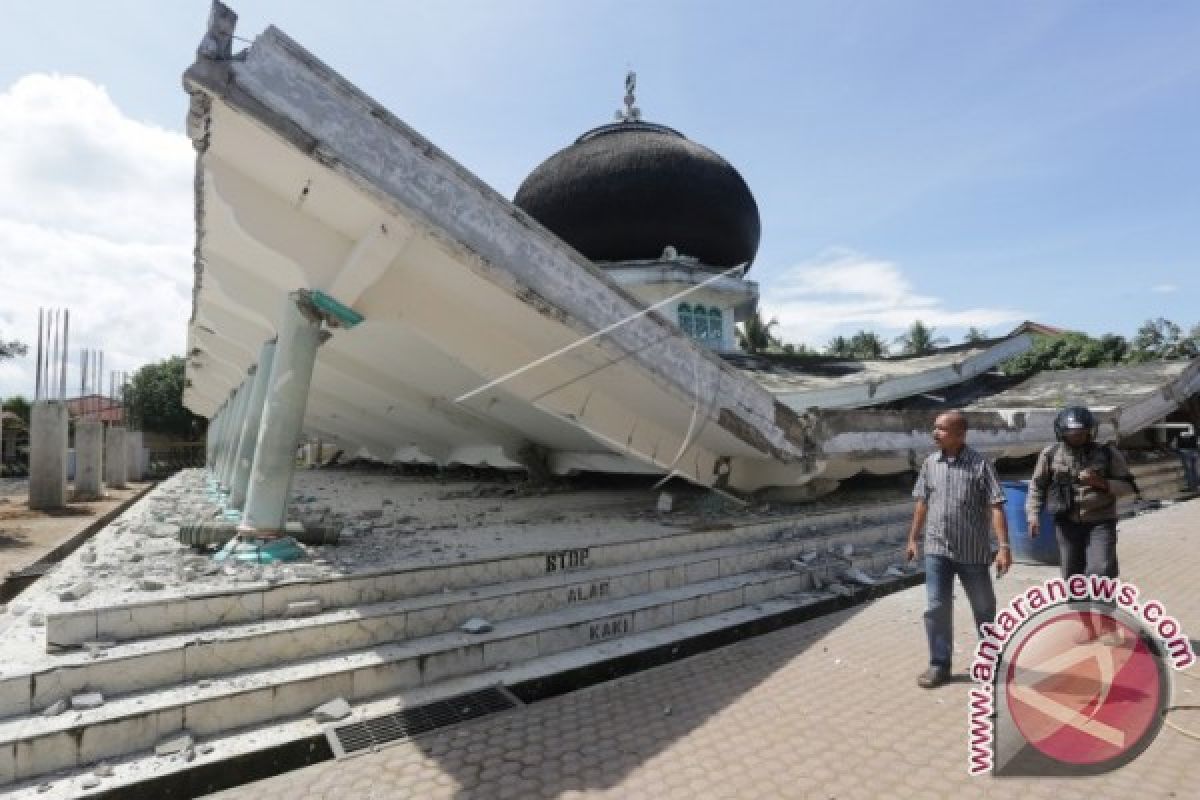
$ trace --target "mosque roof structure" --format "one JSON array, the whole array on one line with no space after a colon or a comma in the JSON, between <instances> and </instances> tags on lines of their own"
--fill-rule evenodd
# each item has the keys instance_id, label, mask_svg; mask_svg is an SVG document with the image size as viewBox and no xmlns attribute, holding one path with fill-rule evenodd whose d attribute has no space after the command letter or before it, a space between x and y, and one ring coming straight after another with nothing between
<instances>
[{"instance_id":1,"label":"mosque roof structure","mask_svg":"<svg viewBox=\"0 0 1200 800\"><path fill-rule=\"evenodd\" d=\"M517 190L513 202L593 262L615 262L657 259L669 248L711 267L733 267L753 262L761 233L758 205L741 174L720 155L667 126L642 121L636 109L631 107L620 121L592 129L536 167ZM627 103L632 107L632 94L627 95Z\"/></svg>"}]
</instances>

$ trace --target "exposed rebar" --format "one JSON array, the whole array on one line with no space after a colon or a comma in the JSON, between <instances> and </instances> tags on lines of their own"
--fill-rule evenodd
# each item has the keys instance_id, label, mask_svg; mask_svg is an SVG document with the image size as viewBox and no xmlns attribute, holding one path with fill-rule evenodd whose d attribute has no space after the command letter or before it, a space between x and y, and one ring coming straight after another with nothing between
<instances>
[{"instance_id":1,"label":"exposed rebar","mask_svg":"<svg viewBox=\"0 0 1200 800\"><path fill-rule=\"evenodd\" d=\"M60 402L65 400L67 383L68 354L69 350L69 309L64 309L63 314L63 327L61 357L61 372L60 376L58 398Z\"/></svg>"},{"instance_id":2,"label":"exposed rebar","mask_svg":"<svg viewBox=\"0 0 1200 800\"><path fill-rule=\"evenodd\" d=\"M38 314L38 330L37 353L37 361L35 375L35 402L40 401L41 391L43 345L43 318L44 310L39 307Z\"/></svg>"}]
</instances>

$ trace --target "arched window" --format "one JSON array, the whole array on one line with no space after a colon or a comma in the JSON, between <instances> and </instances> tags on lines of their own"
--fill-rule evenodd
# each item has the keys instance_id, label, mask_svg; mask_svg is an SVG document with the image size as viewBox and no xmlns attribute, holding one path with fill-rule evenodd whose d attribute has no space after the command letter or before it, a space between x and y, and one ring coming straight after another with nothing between
<instances>
[{"instance_id":1,"label":"arched window","mask_svg":"<svg viewBox=\"0 0 1200 800\"><path fill-rule=\"evenodd\" d=\"M722 313L718 308L714 307L708 310L708 323L709 339L714 342L719 343L723 337Z\"/></svg>"},{"instance_id":2,"label":"arched window","mask_svg":"<svg viewBox=\"0 0 1200 800\"><path fill-rule=\"evenodd\" d=\"M695 332L693 311L690 305L686 303L681 303L678 308L678 316L679 326L686 335L690 336L694 336Z\"/></svg>"},{"instance_id":3,"label":"arched window","mask_svg":"<svg viewBox=\"0 0 1200 800\"><path fill-rule=\"evenodd\" d=\"M698 305L694 309L694 320L695 338L701 341L706 341L709 335L709 330L707 309L704 306Z\"/></svg>"}]
</instances>

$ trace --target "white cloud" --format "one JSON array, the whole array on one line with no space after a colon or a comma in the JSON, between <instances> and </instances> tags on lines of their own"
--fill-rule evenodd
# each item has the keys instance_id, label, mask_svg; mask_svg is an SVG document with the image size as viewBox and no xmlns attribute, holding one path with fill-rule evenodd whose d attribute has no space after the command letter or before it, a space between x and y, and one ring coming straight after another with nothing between
<instances>
[{"instance_id":1,"label":"white cloud","mask_svg":"<svg viewBox=\"0 0 1200 800\"><path fill-rule=\"evenodd\" d=\"M1172 293L1177 292L1179 288L1176 284L1168 283L1161 284L1157 284L1150 288L1152 292L1161 293Z\"/></svg>"},{"instance_id":2,"label":"white cloud","mask_svg":"<svg viewBox=\"0 0 1200 800\"><path fill-rule=\"evenodd\" d=\"M33 393L38 307L70 308L70 365L68 393L78 392L78 350L83 347L105 350L105 369L132 372L145 363L183 352L191 300L193 235L192 193L193 151L186 136L127 118L113 103L104 88L80 77L36 74L23 77L0 94L0 248L0 337L21 339L31 346L26 358L0 363L0 396Z\"/></svg>"},{"instance_id":3,"label":"white cloud","mask_svg":"<svg viewBox=\"0 0 1200 800\"><path fill-rule=\"evenodd\" d=\"M918 293L896 264L843 249L834 249L789 270L763 287L761 304L765 318L776 317L780 324L778 330L784 340L821 347L834 335L851 333L861 328L874 330L888 337L898 335L918 318L940 330L976 326L998 335L1003 327L1030 317L1026 312L1007 308L973 308L957 310L950 308L939 298Z\"/></svg>"}]
</instances>

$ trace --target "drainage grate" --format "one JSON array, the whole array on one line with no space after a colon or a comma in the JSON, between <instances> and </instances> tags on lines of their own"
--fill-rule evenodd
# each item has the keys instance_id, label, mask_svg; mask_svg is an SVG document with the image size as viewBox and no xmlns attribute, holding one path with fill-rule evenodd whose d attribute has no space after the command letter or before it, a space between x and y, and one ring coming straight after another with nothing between
<instances>
[{"instance_id":1,"label":"drainage grate","mask_svg":"<svg viewBox=\"0 0 1200 800\"><path fill-rule=\"evenodd\" d=\"M336 758L340 759L376 749L384 745L408 739L436 729L516 707L521 702L501 687L493 687L359 722L333 727L327 730L327 738Z\"/></svg>"}]
</instances>

